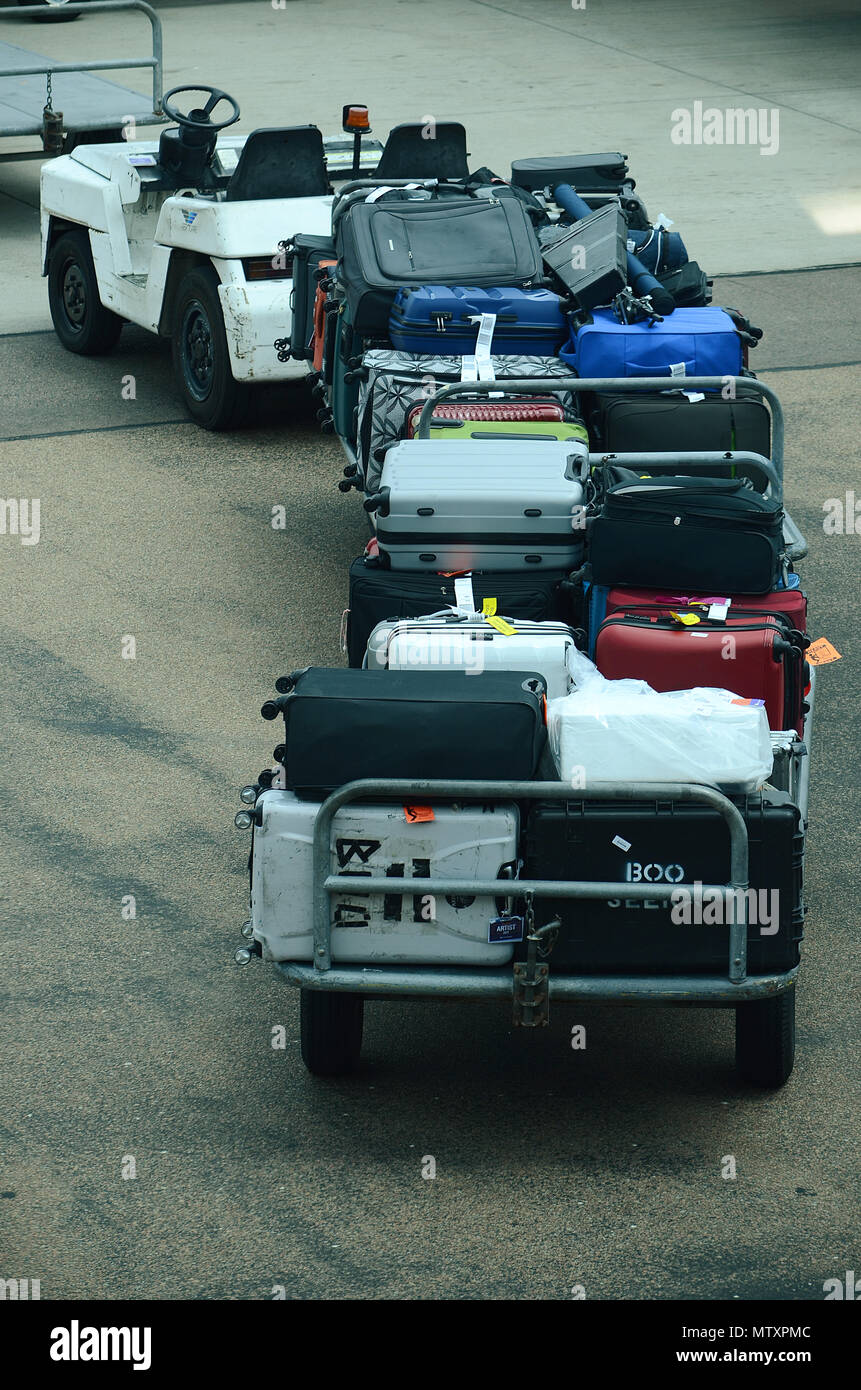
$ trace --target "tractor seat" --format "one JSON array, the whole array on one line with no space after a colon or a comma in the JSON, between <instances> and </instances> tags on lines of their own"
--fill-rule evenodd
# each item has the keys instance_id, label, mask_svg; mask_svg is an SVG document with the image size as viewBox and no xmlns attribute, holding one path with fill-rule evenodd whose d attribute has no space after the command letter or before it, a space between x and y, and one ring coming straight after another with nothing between
<instances>
[{"instance_id":1,"label":"tractor seat","mask_svg":"<svg viewBox=\"0 0 861 1390\"><path fill-rule=\"evenodd\" d=\"M323 138L319 128L313 125L256 129L248 135L226 190L225 201L240 201L321 196L331 192L325 160Z\"/></svg>"},{"instance_id":2,"label":"tractor seat","mask_svg":"<svg viewBox=\"0 0 861 1390\"><path fill-rule=\"evenodd\" d=\"M468 153L466 147L466 132L462 124L454 122L436 123L434 138L428 138L423 134L427 129L427 123L405 123L392 128L387 138L374 176L393 179L415 179L466 180L468 176Z\"/></svg>"}]
</instances>

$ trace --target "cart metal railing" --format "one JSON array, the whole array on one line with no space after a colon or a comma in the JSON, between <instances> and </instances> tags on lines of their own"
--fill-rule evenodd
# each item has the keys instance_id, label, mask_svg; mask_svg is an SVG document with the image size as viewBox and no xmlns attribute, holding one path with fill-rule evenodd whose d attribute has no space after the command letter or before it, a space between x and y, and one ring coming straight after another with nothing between
<instances>
[{"instance_id":1,"label":"cart metal railing","mask_svg":"<svg viewBox=\"0 0 861 1390\"><path fill-rule=\"evenodd\" d=\"M752 377L709 377L672 378L663 377L621 378L530 378L448 383L427 399L421 411L417 438L430 439L432 411L446 400L458 395L506 393L530 394L556 391L617 393L677 390L723 391L731 384L737 396L757 395L768 403L772 419L771 460L744 451L668 453L616 453L590 452L590 464L610 460L625 467L667 471L683 467L686 471L705 472L717 465L753 468L767 479L775 499L782 503L785 429L783 410L776 392L764 383ZM805 539L789 515L784 511L784 533L787 561L803 559L808 550Z\"/></svg>"},{"instance_id":2,"label":"cart metal railing","mask_svg":"<svg viewBox=\"0 0 861 1390\"><path fill-rule=\"evenodd\" d=\"M161 21L152 6L143 0L92 0L92 3L63 6L63 15L80 14L92 15L96 13L135 9L143 12L149 19L152 31L152 53L149 57L131 58L123 56L110 59L66 62L40 57L37 64L0 69L0 78L79 72L90 72L147 68L152 68L152 112L155 119L160 117L163 76L163 42ZM0 19L20 19L32 16L44 19L46 11L43 6L27 6L13 9L0 9ZM97 118L92 128L99 128L100 122Z\"/></svg>"},{"instance_id":3,"label":"cart metal railing","mask_svg":"<svg viewBox=\"0 0 861 1390\"><path fill-rule=\"evenodd\" d=\"M712 787L698 784L601 782L581 791L564 782L529 782L375 779L357 780L338 789L323 802L316 816L313 849L313 964L279 963L289 983L305 988L357 992L378 997L403 996L513 998L523 988L543 989L548 997L624 1002L732 1005L779 992L793 986L798 969L752 977L747 976L748 835L744 817L730 799ZM544 962L530 978L521 962L511 968L332 964L332 894L369 895L415 890L416 880L406 877L337 875L330 872L332 818L342 806L368 799L381 799L401 805L439 799L481 802L567 800L691 802L711 807L726 823L730 839L730 879L725 884L624 884L625 897L668 901L674 892L719 892L725 902L734 894L726 974L648 976L621 973L609 975L552 974ZM619 882L527 879L505 880L422 878L423 895L467 894L495 899L502 895L527 900L548 898L603 902L619 896Z\"/></svg>"}]
</instances>

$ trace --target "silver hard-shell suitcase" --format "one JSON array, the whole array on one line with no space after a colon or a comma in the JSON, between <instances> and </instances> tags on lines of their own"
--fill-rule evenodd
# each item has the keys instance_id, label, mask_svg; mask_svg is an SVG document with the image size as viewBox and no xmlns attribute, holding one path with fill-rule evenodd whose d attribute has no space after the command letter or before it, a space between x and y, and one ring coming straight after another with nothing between
<instances>
[{"instance_id":1,"label":"silver hard-shell suitcase","mask_svg":"<svg viewBox=\"0 0 861 1390\"><path fill-rule=\"evenodd\" d=\"M395 444L386 454L379 491L366 500L366 507L376 513L376 529L380 550L392 569L446 571L527 569L531 566L553 569L575 569L583 562L585 529L585 478L588 467L588 447L579 441L443 441L416 438Z\"/></svg>"},{"instance_id":2,"label":"silver hard-shell suitcase","mask_svg":"<svg viewBox=\"0 0 861 1390\"><path fill-rule=\"evenodd\" d=\"M505 882L516 875L520 815L515 804L455 807L434 804L431 819L412 820L404 805L348 805L337 811L332 824L330 870L334 874L385 875L390 869L415 881L409 893L341 896L331 894L332 956L336 962L366 962L501 965L512 959L512 944L489 944L489 925L495 917L511 911L512 900L504 897ZM301 962L313 960L313 832L319 803L300 800L289 790L265 791L257 802L263 820L254 830L252 868L252 919L255 939L262 944L264 959ZM429 877L501 879L499 899L431 897L422 893L421 879Z\"/></svg>"}]
</instances>

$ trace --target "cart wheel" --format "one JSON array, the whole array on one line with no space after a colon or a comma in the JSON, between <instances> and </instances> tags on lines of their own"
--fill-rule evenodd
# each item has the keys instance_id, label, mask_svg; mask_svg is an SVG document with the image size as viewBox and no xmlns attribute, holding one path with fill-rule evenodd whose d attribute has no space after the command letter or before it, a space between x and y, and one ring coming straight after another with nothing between
<instances>
[{"instance_id":1,"label":"cart wheel","mask_svg":"<svg viewBox=\"0 0 861 1390\"><path fill-rule=\"evenodd\" d=\"M354 1070L359 1060L362 1042L364 1001L360 995L320 990L301 989L300 993L301 1035L301 1051L304 1064L314 1075L331 1076L343 1074Z\"/></svg>"},{"instance_id":2,"label":"cart wheel","mask_svg":"<svg viewBox=\"0 0 861 1390\"><path fill-rule=\"evenodd\" d=\"M75 229L64 233L57 239L50 253L48 268L49 306L55 330L63 346L73 352L84 355L98 355L107 353L116 345L124 320L101 303L89 240L85 230Z\"/></svg>"},{"instance_id":3,"label":"cart wheel","mask_svg":"<svg viewBox=\"0 0 861 1390\"><path fill-rule=\"evenodd\" d=\"M175 375L187 409L196 423L209 430L227 430L240 425L247 416L250 388L234 379L231 369L223 317L218 295L218 279L213 269L207 266L194 269L187 273L180 284L173 312L173 358Z\"/></svg>"},{"instance_id":4,"label":"cart wheel","mask_svg":"<svg viewBox=\"0 0 861 1390\"><path fill-rule=\"evenodd\" d=\"M736 1007L736 1066L740 1078L759 1086L773 1088L781 1087L788 1079L793 1069L795 1050L795 987L765 1000L746 1003Z\"/></svg>"}]
</instances>

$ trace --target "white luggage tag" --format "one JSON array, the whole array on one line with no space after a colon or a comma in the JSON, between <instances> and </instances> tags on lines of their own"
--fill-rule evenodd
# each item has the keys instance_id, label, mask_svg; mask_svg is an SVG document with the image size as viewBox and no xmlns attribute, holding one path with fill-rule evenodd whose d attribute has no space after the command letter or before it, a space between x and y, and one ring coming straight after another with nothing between
<instances>
[{"instance_id":1,"label":"white luggage tag","mask_svg":"<svg viewBox=\"0 0 861 1390\"><path fill-rule=\"evenodd\" d=\"M461 617L470 617L475 614L476 609L471 575L454 578L454 584L457 615Z\"/></svg>"},{"instance_id":2,"label":"white luggage tag","mask_svg":"<svg viewBox=\"0 0 861 1390\"><path fill-rule=\"evenodd\" d=\"M475 353L475 359L479 380L494 380L495 376L491 356L492 342L497 316L491 313L483 313L478 316L471 316L469 322L479 324Z\"/></svg>"},{"instance_id":3,"label":"white luggage tag","mask_svg":"<svg viewBox=\"0 0 861 1390\"><path fill-rule=\"evenodd\" d=\"M365 198L365 203L374 203L385 194L392 191L396 191L394 186L383 186L376 189ZM412 183L403 186L405 190L414 190L418 189L422 186L417 183Z\"/></svg>"}]
</instances>

